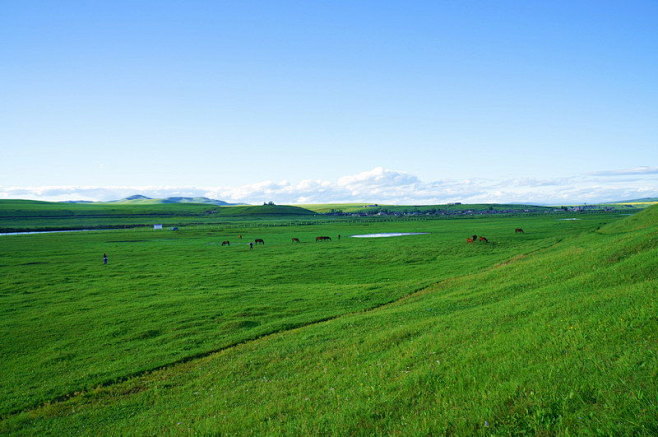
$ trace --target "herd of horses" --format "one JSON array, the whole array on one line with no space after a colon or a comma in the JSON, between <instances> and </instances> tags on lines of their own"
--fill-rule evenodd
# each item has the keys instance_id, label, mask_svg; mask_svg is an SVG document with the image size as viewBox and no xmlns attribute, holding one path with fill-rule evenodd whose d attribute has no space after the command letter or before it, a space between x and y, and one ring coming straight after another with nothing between
<instances>
[{"instance_id":1,"label":"herd of horses","mask_svg":"<svg viewBox=\"0 0 658 437\"><path fill-rule=\"evenodd\" d=\"M332 241L332 238L328 236L318 236L315 240L316 242L325 241ZM257 245L259 244L264 245L265 243L263 239L255 239L252 243L248 243L251 245L249 246ZM221 246L230 246L230 241L228 240L224 240L226 241L222 241ZM293 238L291 239L292 243L301 243L301 240L298 238ZM242 240L242 235L239 235L238 238ZM340 240L340 235L339 238Z\"/></svg>"},{"instance_id":2,"label":"herd of horses","mask_svg":"<svg viewBox=\"0 0 658 437\"><path fill-rule=\"evenodd\" d=\"M477 241L488 243L489 241L486 237L482 236L473 235L470 237L466 238L466 242L469 243L473 243ZM521 228L515 228L515 233L524 233L524 230Z\"/></svg>"},{"instance_id":3,"label":"herd of horses","mask_svg":"<svg viewBox=\"0 0 658 437\"><path fill-rule=\"evenodd\" d=\"M466 238L466 243L473 243L479 241L484 243L488 243L489 241L485 236L472 235L471 237ZM317 236L315 239L316 242L328 241L332 241L331 237L327 236ZM265 244L263 239L255 239L253 243L249 243L250 247L252 247L259 244L263 245ZM291 239L292 243L301 243L301 239L292 237L294 238ZM230 246L230 241L226 240L221 243L221 246ZM524 230L521 228L515 228L515 233L524 233ZM238 239L242 239L242 235L238 235ZM340 234L337 238L340 239Z\"/></svg>"}]
</instances>

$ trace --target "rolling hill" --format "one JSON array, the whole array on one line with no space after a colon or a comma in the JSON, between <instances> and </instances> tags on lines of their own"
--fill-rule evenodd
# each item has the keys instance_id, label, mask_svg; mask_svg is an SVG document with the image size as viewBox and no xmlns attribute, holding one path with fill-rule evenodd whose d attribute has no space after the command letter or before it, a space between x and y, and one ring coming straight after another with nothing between
<instances>
[{"instance_id":1,"label":"rolling hill","mask_svg":"<svg viewBox=\"0 0 658 437\"><path fill-rule=\"evenodd\" d=\"M227 219L238 219L244 217L282 218L315 215L313 211L294 206L264 205L253 206L249 205L221 205L181 202L169 203L154 200L135 199L124 202L98 203L68 203L5 199L0 201L0 231L43 230L93 228L117 228L161 223L177 225L188 223L211 223Z\"/></svg>"},{"instance_id":2,"label":"rolling hill","mask_svg":"<svg viewBox=\"0 0 658 437\"><path fill-rule=\"evenodd\" d=\"M221 276L233 273L239 282L264 281L239 295L238 303L254 295L258 301L238 310L239 322L226 327L230 332L259 326L259 321L278 311L293 319L280 325L278 331L236 343L207 354L73 393L69 396L7 416L0 424L0 432L30 435L93 432L103 434L456 435L655 435L658 431L658 385L656 381L658 365L658 276L658 205L635 215L606 224L587 223L534 216L523 225L527 232L518 236L510 231L521 218L501 218L494 221L441 221L423 246L407 240L343 242L335 245L291 245L286 235L280 235L280 246L268 246L260 259L255 251L223 252L229 263ZM151 342L158 353L167 338L181 350L213 337L202 332L192 343L180 335L203 322L211 335L229 307L191 305L187 311L204 309L204 318L184 318L176 325L166 324L170 339L157 329L113 333ZM366 308L352 306L384 289L397 290L404 280L422 280L443 268L448 275L429 285L419 285L401 297ZM440 234L446 226L455 226L460 236L474 223L481 228L491 223L486 235L496 235L496 244L468 245L448 232ZM330 300L346 294L345 311L305 325L293 321L326 307ZM193 292L197 300L211 292L207 280L186 287L184 298L167 317L174 318ZM287 311L311 289L314 303L306 312ZM300 274L279 291L270 287L286 280L280 269L290 265ZM57 367L67 355L57 348L46 364ZM155 302L159 311L169 310L166 300L174 297L170 290ZM302 293L282 306L277 299L285 298L295 284ZM201 271L204 257L192 260L194 275ZM363 282L369 275L385 273L374 282ZM99 297L93 288L85 309ZM164 249L174 241L152 241ZM145 243L138 239L133 243L136 251ZM260 275L240 277L241 270ZM202 248L189 241L191 251ZM135 280L145 277L129 271Z\"/></svg>"},{"instance_id":3,"label":"rolling hill","mask_svg":"<svg viewBox=\"0 0 658 437\"><path fill-rule=\"evenodd\" d=\"M109 202L97 202L100 203L108 203L131 204L171 204L182 203L205 204L224 206L235 205L243 205L245 204L233 203L229 203L224 201L202 197L169 197L160 199L147 197L142 195L134 195L123 199Z\"/></svg>"}]
</instances>

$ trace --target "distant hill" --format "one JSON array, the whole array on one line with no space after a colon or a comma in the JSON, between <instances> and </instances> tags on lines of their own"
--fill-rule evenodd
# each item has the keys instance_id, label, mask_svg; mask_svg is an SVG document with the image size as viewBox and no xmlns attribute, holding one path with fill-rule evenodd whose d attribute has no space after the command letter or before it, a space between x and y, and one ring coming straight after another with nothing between
<instances>
[{"instance_id":1,"label":"distant hill","mask_svg":"<svg viewBox=\"0 0 658 437\"><path fill-rule=\"evenodd\" d=\"M204 197L169 197L160 201L163 203L198 203L202 204L225 205L246 205L243 203L229 203L224 201L212 199Z\"/></svg>"},{"instance_id":2,"label":"distant hill","mask_svg":"<svg viewBox=\"0 0 658 437\"><path fill-rule=\"evenodd\" d=\"M455 203L431 205L394 205L358 203L347 203L343 204L303 204L299 206L312 211L320 213L331 213L335 212L348 213L375 213L379 212L418 213L424 213L438 210L445 211L498 211L523 212L527 210L538 211L553 211L555 207L525 204L469 204Z\"/></svg>"},{"instance_id":3,"label":"distant hill","mask_svg":"<svg viewBox=\"0 0 658 437\"><path fill-rule=\"evenodd\" d=\"M608 202L609 203L615 204L626 203L641 203L654 202L658 202L658 197L646 197L648 198L644 198L629 200L620 201Z\"/></svg>"},{"instance_id":4,"label":"distant hill","mask_svg":"<svg viewBox=\"0 0 658 437\"><path fill-rule=\"evenodd\" d=\"M134 195L126 198L124 199L127 200L151 200L152 198L146 196L140 195Z\"/></svg>"},{"instance_id":5,"label":"distant hill","mask_svg":"<svg viewBox=\"0 0 658 437\"><path fill-rule=\"evenodd\" d=\"M86 229L100 228L107 229L140 226L151 226L156 223L177 226L187 224L208 224L226 220L238 220L242 218L257 219L282 219L301 216L313 216L315 212L295 206L279 205L220 205L184 202L178 203L165 203L157 199L136 199L123 202L66 203L8 199L0 199L0 232L14 232L30 230Z\"/></svg>"},{"instance_id":6,"label":"distant hill","mask_svg":"<svg viewBox=\"0 0 658 437\"><path fill-rule=\"evenodd\" d=\"M106 202L105 203L137 204L173 204L182 203L205 204L224 206L239 205L246 205L243 203L231 203L220 200L212 199L205 197L169 197L161 199L152 198L138 194L114 201Z\"/></svg>"},{"instance_id":7,"label":"distant hill","mask_svg":"<svg viewBox=\"0 0 658 437\"><path fill-rule=\"evenodd\" d=\"M217 213L225 216L274 216L297 215L315 215L315 212L298 206L282 205L262 205L257 206L251 205L239 205L226 208L221 208L217 210Z\"/></svg>"}]
</instances>

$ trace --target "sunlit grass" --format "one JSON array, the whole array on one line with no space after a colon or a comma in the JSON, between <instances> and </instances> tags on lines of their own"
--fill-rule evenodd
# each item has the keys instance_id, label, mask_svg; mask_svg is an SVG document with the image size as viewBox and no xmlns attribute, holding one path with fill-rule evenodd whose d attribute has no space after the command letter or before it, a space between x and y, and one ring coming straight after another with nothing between
<instances>
[{"instance_id":1,"label":"sunlit grass","mask_svg":"<svg viewBox=\"0 0 658 437\"><path fill-rule=\"evenodd\" d=\"M7 370L2 377L4 412L26 410L3 421L0 430L30 434L72 432L128 433L349 434L540 433L649 434L656 429L656 291L657 251L653 216L635 217L631 228L618 224L594 230L617 217L600 215L567 222L551 217L527 217L246 229L245 238L228 248L217 245L225 238L234 241L237 231L205 228L176 233L121 231L14 237L2 246L1 270L13 273L2 277L2 327ZM241 345L102 388L94 386L235 344ZM426 231L431 235L382 239L349 239L348 234L387 231ZM59 395L83 390L82 395L34 410L29 408ZM475 233L488 236L492 244L466 244L464 238ZM264 237L266 245L250 251L245 241ZM331 243L312 243L318 234L336 236ZM99 255L110 253L110 265L103 266ZM524 227L526 234L513 234L514 227ZM299 237L303 244L291 244L290 237Z\"/></svg>"}]
</instances>

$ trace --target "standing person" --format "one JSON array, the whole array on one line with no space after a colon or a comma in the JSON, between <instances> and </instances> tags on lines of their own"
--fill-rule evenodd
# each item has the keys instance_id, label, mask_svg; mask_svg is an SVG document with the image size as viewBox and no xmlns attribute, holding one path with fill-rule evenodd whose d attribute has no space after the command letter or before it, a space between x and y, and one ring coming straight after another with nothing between
<instances>
[{"instance_id":1,"label":"standing person","mask_svg":"<svg viewBox=\"0 0 658 437\"><path fill-rule=\"evenodd\" d=\"M104 264L108 264L108 258L107 254L104 254L103 257L103 262Z\"/></svg>"},{"instance_id":2,"label":"standing person","mask_svg":"<svg viewBox=\"0 0 658 437\"><path fill-rule=\"evenodd\" d=\"M250 249L254 249L253 248L254 243L252 242L249 243Z\"/></svg>"},{"instance_id":3,"label":"standing person","mask_svg":"<svg viewBox=\"0 0 658 437\"><path fill-rule=\"evenodd\" d=\"M338 235L338 240L342 239L341 238L341 236L339 233Z\"/></svg>"}]
</instances>

